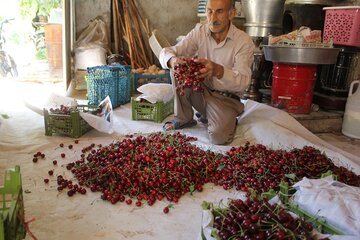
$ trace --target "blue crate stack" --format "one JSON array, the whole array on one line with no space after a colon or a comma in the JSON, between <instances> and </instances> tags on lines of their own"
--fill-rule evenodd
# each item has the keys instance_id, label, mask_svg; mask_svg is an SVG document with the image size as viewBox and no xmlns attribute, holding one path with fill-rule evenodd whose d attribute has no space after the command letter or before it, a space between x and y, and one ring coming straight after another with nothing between
<instances>
[{"instance_id":1,"label":"blue crate stack","mask_svg":"<svg viewBox=\"0 0 360 240\"><path fill-rule=\"evenodd\" d=\"M87 75L88 85L88 96L89 104L96 105L100 103L106 96L109 96L112 103L113 107L116 107L126 103L130 102L131 92L131 84L130 80L131 68L130 66L122 65L103 65L101 66L91 67L87 69L88 77Z\"/></svg>"}]
</instances>

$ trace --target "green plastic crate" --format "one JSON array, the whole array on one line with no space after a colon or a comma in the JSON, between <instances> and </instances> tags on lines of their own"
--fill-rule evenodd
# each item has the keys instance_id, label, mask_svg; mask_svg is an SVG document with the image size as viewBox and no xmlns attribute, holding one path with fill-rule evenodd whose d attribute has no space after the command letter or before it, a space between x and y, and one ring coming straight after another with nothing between
<instances>
[{"instance_id":1,"label":"green plastic crate","mask_svg":"<svg viewBox=\"0 0 360 240\"><path fill-rule=\"evenodd\" d=\"M75 111L71 111L70 115L58 114L54 114L45 109L44 110L45 135L50 136L54 134L64 135L69 137L76 138L80 137L87 132L93 128L80 116L80 112L94 112L98 110L98 106L92 105L79 105Z\"/></svg>"},{"instance_id":2,"label":"green plastic crate","mask_svg":"<svg viewBox=\"0 0 360 240\"><path fill-rule=\"evenodd\" d=\"M132 112L132 120L147 120L157 122L161 122L169 115L174 113L174 103L173 99L166 103L159 101L153 104L149 102L144 102L138 101L137 102L135 98L131 98Z\"/></svg>"},{"instance_id":3,"label":"green plastic crate","mask_svg":"<svg viewBox=\"0 0 360 240\"><path fill-rule=\"evenodd\" d=\"M0 187L0 240L19 240L25 238L26 234L24 223L24 207L22 190L22 186L21 175L19 165L12 169L8 169L5 171L4 186Z\"/></svg>"}]
</instances>

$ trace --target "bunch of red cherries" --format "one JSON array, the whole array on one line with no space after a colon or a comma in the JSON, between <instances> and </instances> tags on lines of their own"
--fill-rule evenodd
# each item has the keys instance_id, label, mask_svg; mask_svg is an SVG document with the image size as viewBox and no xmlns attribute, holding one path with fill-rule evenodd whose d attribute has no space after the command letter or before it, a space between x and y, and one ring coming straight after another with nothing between
<instances>
[{"instance_id":1,"label":"bunch of red cherries","mask_svg":"<svg viewBox=\"0 0 360 240\"><path fill-rule=\"evenodd\" d=\"M195 58L183 58L183 63L181 63L175 66L174 69L175 70L174 77L177 82L178 86L177 84L176 91L178 91L182 96L185 94L184 91L185 88L190 88L195 91L203 91L201 84L204 80L204 78L202 78L198 77L199 73L198 73L200 69L204 68L204 64L200 63L194 61Z\"/></svg>"}]
</instances>

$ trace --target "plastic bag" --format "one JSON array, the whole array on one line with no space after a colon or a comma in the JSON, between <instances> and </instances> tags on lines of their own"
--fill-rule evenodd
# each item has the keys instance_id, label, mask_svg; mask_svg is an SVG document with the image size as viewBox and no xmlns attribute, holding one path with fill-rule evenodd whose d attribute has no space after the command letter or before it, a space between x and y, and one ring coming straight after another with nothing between
<instances>
[{"instance_id":1,"label":"plastic bag","mask_svg":"<svg viewBox=\"0 0 360 240\"><path fill-rule=\"evenodd\" d=\"M109 50L108 45L108 37L106 24L100 19L94 19L89 22L87 27L82 31L77 40L75 46L75 68L76 70L80 69L85 70L89 67L104 65L106 64L106 54Z\"/></svg>"},{"instance_id":2,"label":"plastic bag","mask_svg":"<svg viewBox=\"0 0 360 240\"><path fill-rule=\"evenodd\" d=\"M294 185L295 189L297 190L293 197L294 202L306 211L314 215L318 218L324 218L327 222L347 235L356 236L358 240L360 236L360 188L358 187L350 186L340 182L333 180L331 176L319 179L311 179L305 178Z\"/></svg>"},{"instance_id":3,"label":"plastic bag","mask_svg":"<svg viewBox=\"0 0 360 240\"><path fill-rule=\"evenodd\" d=\"M152 103L156 103L157 101L161 101L165 103L166 103L173 99L174 94L173 91L172 86L171 84L161 83L149 83L143 85L136 89L139 92L143 94L139 96L138 95L137 100L138 100L142 98Z\"/></svg>"},{"instance_id":4,"label":"plastic bag","mask_svg":"<svg viewBox=\"0 0 360 240\"><path fill-rule=\"evenodd\" d=\"M81 32L76 42L75 47L78 48L91 48L97 45L106 49L108 48L108 42L109 44L106 24L100 19L94 19L89 22L89 23L87 27Z\"/></svg>"},{"instance_id":5,"label":"plastic bag","mask_svg":"<svg viewBox=\"0 0 360 240\"><path fill-rule=\"evenodd\" d=\"M109 95L99 104L99 108L102 110L96 115L84 112L80 112L80 116L91 126L97 130L106 133L111 134L114 132L113 123L113 109Z\"/></svg>"}]
</instances>

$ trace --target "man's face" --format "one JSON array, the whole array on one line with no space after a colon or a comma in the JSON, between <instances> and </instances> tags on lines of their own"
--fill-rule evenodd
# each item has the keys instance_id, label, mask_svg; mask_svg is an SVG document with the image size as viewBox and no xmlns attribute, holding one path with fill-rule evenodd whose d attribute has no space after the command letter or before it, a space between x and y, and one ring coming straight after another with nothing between
<instances>
[{"instance_id":1,"label":"man's face","mask_svg":"<svg viewBox=\"0 0 360 240\"><path fill-rule=\"evenodd\" d=\"M207 16L207 18L211 32L215 33L219 33L223 32L227 30L231 21L235 15L234 16L234 11L235 11L231 6L231 0L208 0L206 8Z\"/></svg>"}]
</instances>

